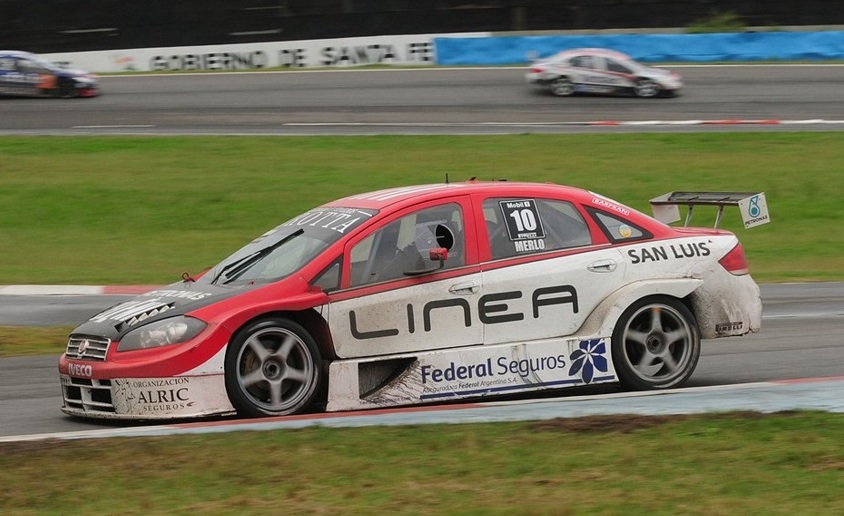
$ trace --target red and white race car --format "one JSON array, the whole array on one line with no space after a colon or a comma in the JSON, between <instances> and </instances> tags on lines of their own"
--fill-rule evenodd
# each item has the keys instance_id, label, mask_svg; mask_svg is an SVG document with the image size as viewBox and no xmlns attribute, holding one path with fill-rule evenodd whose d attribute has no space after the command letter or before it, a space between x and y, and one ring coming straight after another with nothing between
<instances>
[{"instance_id":1,"label":"red and white race car","mask_svg":"<svg viewBox=\"0 0 844 516\"><path fill-rule=\"evenodd\" d=\"M540 85L548 89L556 96L569 96L577 93L592 94L632 94L639 97L673 96L679 93L683 86L682 77L677 73L661 68L648 67L617 51L597 48L582 48L562 51L550 57L532 62L525 76L528 83Z\"/></svg>"},{"instance_id":2,"label":"red and white race car","mask_svg":"<svg viewBox=\"0 0 844 516\"><path fill-rule=\"evenodd\" d=\"M696 369L703 339L741 335L761 329L760 289L751 278L743 250L735 234L722 230L671 226L593 192L554 184L471 181L396 188L350 196L313 209L270 230L203 274L144 294L99 313L74 330L59 363L64 413L80 417L139 419L180 418L238 413L246 417L278 416L318 410L337 411L419 404L614 382L635 389L662 389L682 386ZM748 226L768 221L764 193L676 193L651 200L660 216L676 220L680 205L739 205Z\"/></svg>"}]
</instances>

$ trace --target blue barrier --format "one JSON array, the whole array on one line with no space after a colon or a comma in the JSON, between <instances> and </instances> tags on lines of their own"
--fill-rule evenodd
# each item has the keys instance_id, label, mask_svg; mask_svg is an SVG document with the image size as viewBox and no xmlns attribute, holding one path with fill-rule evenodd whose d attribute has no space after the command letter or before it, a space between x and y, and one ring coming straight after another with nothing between
<instances>
[{"instance_id":1,"label":"blue barrier","mask_svg":"<svg viewBox=\"0 0 844 516\"><path fill-rule=\"evenodd\" d=\"M827 31L823 32L769 32L714 34L631 34L627 35L543 36L517 36L464 38L434 37L437 65L503 65L528 63L532 57L543 58L569 48L594 47L608 48L625 53L637 60L644 62L698 62L731 61L788 60L829 60L844 59L844 31Z\"/></svg>"}]
</instances>

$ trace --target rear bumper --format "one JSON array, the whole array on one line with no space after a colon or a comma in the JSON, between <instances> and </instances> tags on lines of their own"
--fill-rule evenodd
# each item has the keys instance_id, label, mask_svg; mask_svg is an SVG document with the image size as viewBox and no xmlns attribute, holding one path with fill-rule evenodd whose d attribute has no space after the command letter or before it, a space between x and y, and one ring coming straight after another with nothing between
<instances>
[{"instance_id":1,"label":"rear bumper","mask_svg":"<svg viewBox=\"0 0 844 516\"><path fill-rule=\"evenodd\" d=\"M760 331L762 320L762 303L760 289L750 275L734 276L722 268L721 271L708 278L702 287L705 291L698 290L691 294L692 303L702 339L710 339L743 335Z\"/></svg>"}]
</instances>

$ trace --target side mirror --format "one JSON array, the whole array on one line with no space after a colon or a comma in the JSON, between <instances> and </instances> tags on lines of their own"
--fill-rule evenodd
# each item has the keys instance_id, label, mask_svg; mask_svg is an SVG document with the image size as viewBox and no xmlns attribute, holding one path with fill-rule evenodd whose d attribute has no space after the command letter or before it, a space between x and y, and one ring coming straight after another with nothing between
<instances>
[{"instance_id":1,"label":"side mirror","mask_svg":"<svg viewBox=\"0 0 844 516\"><path fill-rule=\"evenodd\" d=\"M442 246L438 248L433 248L429 250L429 259L432 261L440 261L440 268L444 267L444 263L442 263L448 259L448 250Z\"/></svg>"},{"instance_id":2,"label":"side mirror","mask_svg":"<svg viewBox=\"0 0 844 516\"><path fill-rule=\"evenodd\" d=\"M428 269L405 271L403 275L410 276L417 276L432 273L444 268L444 263L448 256L448 252L446 248L433 248L429 250L429 259L432 261L439 262L439 266Z\"/></svg>"},{"instance_id":3,"label":"side mirror","mask_svg":"<svg viewBox=\"0 0 844 516\"><path fill-rule=\"evenodd\" d=\"M205 275L208 271L210 271L212 267L206 267L198 273L192 276L188 273L183 273L182 277L183 281L196 280L200 278Z\"/></svg>"}]
</instances>

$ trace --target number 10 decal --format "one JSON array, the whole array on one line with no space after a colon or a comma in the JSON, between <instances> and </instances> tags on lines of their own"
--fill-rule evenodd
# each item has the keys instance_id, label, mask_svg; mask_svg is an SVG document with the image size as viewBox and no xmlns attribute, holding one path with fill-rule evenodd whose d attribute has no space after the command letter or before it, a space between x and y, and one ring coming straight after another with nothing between
<instances>
[{"instance_id":1,"label":"number 10 decal","mask_svg":"<svg viewBox=\"0 0 844 516\"><path fill-rule=\"evenodd\" d=\"M536 217L532 211L528 209L521 209L510 213L510 215L514 220L516 227L519 232L528 231L535 231L537 227L537 221Z\"/></svg>"},{"instance_id":2,"label":"number 10 decal","mask_svg":"<svg viewBox=\"0 0 844 516\"><path fill-rule=\"evenodd\" d=\"M524 199L520 200L511 200L499 201L500 206L506 222L510 240L513 241L527 239L541 239L545 237L544 230L538 211L535 200L531 199Z\"/></svg>"}]
</instances>

